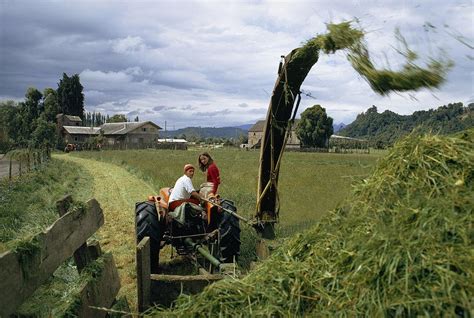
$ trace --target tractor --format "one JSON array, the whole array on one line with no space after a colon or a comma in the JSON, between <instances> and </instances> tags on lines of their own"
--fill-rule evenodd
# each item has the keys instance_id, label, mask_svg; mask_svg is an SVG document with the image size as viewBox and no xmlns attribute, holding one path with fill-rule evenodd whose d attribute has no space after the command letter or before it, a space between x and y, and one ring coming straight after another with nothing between
<instances>
[{"instance_id":1,"label":"tractor","mask_svg":"<svg viewBox=\"0 0 474 318\"><path fill-rule=\"evenodd\" d=\"M160 196L150 197L148 201L136 203L136 230L138 242L146 236L150 236L150 247L151 269L153 273L158 271L159 250L167 244L171 244L179 254L188 255L198 252L218 269L222 263L235 261L240 252L240 234L239 219L245 221L255 229L261 238L257 243L256 250L257 256L262 258L269 254L264 240L275 238L274 225L278 221L279 207L278 182L279 171L283 152L296 115L301 98L300 86L313 65L318 61L318 51L305 55L297 54L299 49L295 49L286 56L282 56L278 68L278 78L275 85L269 107L261 145L257 195L257 210L253 220L248 220L236 213L237 209L232 201L228 200L212 201L206 200L203 205L190 205L186 208L185 221L180 223L168 211L168 201L171 189L167 188L160 189ZM204 250L203 246L209 247Z\"/></svg>"},{"instance_id":2,"label":"tractor","mask_svg":"<svg viewBox=\"0 0 474 318\"><path fill-rule=\"evenodd\" d=\"M150 253L151 273L159 273L159 254L161 249L168 244L172 245L178 255L190 256L196 259L199 255L201 268L211 268L211 272L219 272L223 263L234 263L240 253L240 226L236 208L233 202L219 197L209 197L208 193L211 188L205 183L198 192L205 198L201 204L186 202L180 210L180 214L176 214L177 210L170 212L168 208L168 203L172 188L167 187L160 189L159 196L150 196L147 201L136 203L136 229L137 243L147 236L150 238Z\"/></svg>"}]
</instances>

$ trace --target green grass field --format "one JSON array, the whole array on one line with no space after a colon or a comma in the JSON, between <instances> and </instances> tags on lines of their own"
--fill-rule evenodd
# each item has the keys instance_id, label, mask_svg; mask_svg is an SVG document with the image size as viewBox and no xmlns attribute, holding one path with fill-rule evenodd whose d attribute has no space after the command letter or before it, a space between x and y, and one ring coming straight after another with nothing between
<instances>
[{"instance_id":1,"label":"green grass field","mask_svg":"<svg viewBox=\"0 0 474 318\"><path fill-rule=\"evenodd\" d=\"M352 182L362 179L370 174L376 161L382 154L336 154L288 152L284 155L280 174L279 187L281 199L280 222L277 235L284 236L309 227L328 211L334 208L345 199L350 191ZM114 163L125 167L130 171L150 183L158 191L162 187L173 186L176 179L182 175L182 167L187 163L197 164L198 154L205 149L193 149L186 151L156 150L78 152L71 155ZM239 213L246 216L253 216L255 212L259 151L242 151L234 149L214 149L211 153L221 172L222 183L219 191L222 197L232 200L236 203ZM193 182L196 187L205 180L205 174L197 170ZM150 193L143 193L143 199Z\"/></svg>"},{"instance_id":2,"label":"green grass field","mask_svg":"<svg viewBox=\"0 0 474 318\"><path fill-rule=\"evenodd\" d=\"M40 231L52 223L57 217L54 202L70 192L76 200L85 201L92 197L96 197L104 210L105 224L97 235L104 249L113 252L121 277L122 289L120 295L126 295L132 308L135 308L135 280L133 215L133 206L135 202L146 199L149 194L157 193L160 187L173 186L176 179L182 175L182 168L186 162L197 165L197 156L204 149L192 149L187 151L153 150L81 152L57 155L45 169L26 176L10 188L5 181L2 185L2 205L0 211L2 226L0 233L2 240L0 247L7 249L16 238L24 239ZM341 202L349 195L352 183L369 175L372 171L376 161L382 155L301 153L289 152L284 155L280 177L280 194L281 198L280 221L276 228L278 237L283 238L308 228ZM251 218L255 212L259 152L233 149L217 149L210 151L221 171L222 184L219 190L222 197L235 201L239 213ZM55 293L42 292L31 306L36 309L36 303L48 302L47 312L51 312L56 303L51 300L58 291L73 290L74 284L66 281L73 276L74 266L70 262L61 267L67 274L56 279L47 288ZM254 247L255 231L241 224L243 230L240 263L246 269L255 256ZM205 181L205 174L197 170L193 181L196 186ZM110 165L96 165L89 161L81 161L79 157L115 164L118 169ZM119 167L124 168L130 172L127 177ZM26 304L25 312L29 312L30 304ZM144 181L140 183L135 177Z\"/></svg>"}]
</instances>

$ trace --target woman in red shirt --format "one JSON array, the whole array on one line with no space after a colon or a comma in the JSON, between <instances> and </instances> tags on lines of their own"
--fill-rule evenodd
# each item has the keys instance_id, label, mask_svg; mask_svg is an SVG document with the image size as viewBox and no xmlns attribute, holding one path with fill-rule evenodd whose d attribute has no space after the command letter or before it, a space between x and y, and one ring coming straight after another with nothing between
<instances>
[{"instance_id":1,"label":"woman in red shirt","mask_svg":"<svg viewBox=\"0 0 474 318\"><path fill-rule=\"evenodd\" d=\"M204 172L207 171L207 182L211 182L212 184L212 189L211 193L215 195L216 193L217 195L217 190L220 183L220 177L219 170L213 160L209 153L205 152L204 152L200 154L198 158L198 162L200 170Z\"/></svg>"}]
</instances>

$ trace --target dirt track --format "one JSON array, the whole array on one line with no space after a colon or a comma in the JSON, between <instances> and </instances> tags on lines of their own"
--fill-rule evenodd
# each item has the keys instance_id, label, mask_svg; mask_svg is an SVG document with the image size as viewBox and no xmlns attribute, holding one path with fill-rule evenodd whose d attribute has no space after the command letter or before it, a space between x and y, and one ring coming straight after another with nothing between
<instances>
[{"instance_id":1,"label":"dirt track","mask_svg":"<svg viewBox=\"0 0 474 318\"><path fill-rule=\"evenodd\" d=\"M118 269L121 280L121 288L119 295L126 295L129 302L132 308L136 307L135 254L136 247L134 226L135 220L135 203L146 199L149 194L154 194L155 190L144 181L131 174L123 168L112 164L80 158L65 154L60 155L54 155L54 158L67 161L73 162L83 167L92 177L90 185L92 188L93 197L97 199L103 209L105 220L103 227L98 232L98 238L103 250L112 252Z\"/></svg>"}]
</instances>

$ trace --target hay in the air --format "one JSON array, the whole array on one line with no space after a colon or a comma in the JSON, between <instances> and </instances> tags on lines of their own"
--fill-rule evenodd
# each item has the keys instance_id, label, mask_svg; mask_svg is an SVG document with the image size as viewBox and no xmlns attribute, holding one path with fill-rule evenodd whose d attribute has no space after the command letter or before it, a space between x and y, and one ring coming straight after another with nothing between
<instances>
[{"instance_id":1,"label":"hay in the air","mask_svg":"<svg viewBox=\"0 0 474 318\"><path fill-rule=\"evenodd\" d=\"M328 33L317 36L310 40L303 46L296 51L292 58L304 61L313 61L311 65L315 64L320 50L327 54L332 54L339 50L345 50L349 61L356 72L366 80L374 91L382 95L388 95L391 91L401 92L418 90L422 88L432 89L437 88L444 83L447 72L453 67L454 63L447 58L430 59L425 68L415 63L418 58L418 54L409 48L405 40L399 31L396 32L396 40L404 49L399 52L406 60L400 70L396 71L389 68L378 69L371 59L366 45L364 41L364 32L360 30L353 28L350 21L346 21L338 24L327 24ZM315 60L312 56L316 56Z\"/></svg>"},{"instance_id":2,"label":"hay in the air","mask_svg":"<svg viewBox=\"0 0 474 318\"><path fill-rule=\"evenodd\" d=\"M473 249L474 231L473 227L474 185L474 129L462 138L411 135L397 143L386 158L380 162L372 176L356 187L353 194L344 207L335 210L312 229L289 240L265 262L243 279L227 279L212 285L195 297L181 296L172 311L156 311L150 315L203 316L300 316L306 315L333 316L453 316L468 317L474 311L474 258Z\"/></svg>"}]
</instances>

